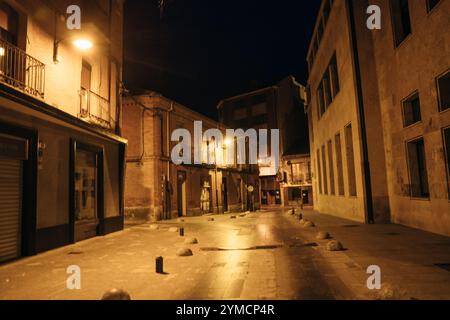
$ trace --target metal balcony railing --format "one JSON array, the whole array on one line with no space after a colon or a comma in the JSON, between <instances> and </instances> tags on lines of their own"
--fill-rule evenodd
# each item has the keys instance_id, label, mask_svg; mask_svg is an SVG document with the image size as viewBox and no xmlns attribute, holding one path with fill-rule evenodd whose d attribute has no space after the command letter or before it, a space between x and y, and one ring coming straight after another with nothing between
<instances>
[{"instance_id":1,"label":"metal balcony railing","mask_svg":"<svg viewBox=\"0 0 450 320\"><path fill-rule=\"evenodd\" d=\"M0 39L0 81L9 85L28 94L44 98L45 82L45 64L29 55L23 50L15 46L10 43Z\"/></svg>"},{"instance_id":2,"label":"metal balcony railing","mask_svg":"<svg viewBox=\"0 0 450 320\"><path fill-rule=\"evenodd\" d=\"M98 125L104 128L111 129L112 127L112 123L110 107L110 102L106 99L95 93L89 90L81 89L79 93L80 97L80 117L86 119L90 122Z\"/></svg>"}]
</instances>

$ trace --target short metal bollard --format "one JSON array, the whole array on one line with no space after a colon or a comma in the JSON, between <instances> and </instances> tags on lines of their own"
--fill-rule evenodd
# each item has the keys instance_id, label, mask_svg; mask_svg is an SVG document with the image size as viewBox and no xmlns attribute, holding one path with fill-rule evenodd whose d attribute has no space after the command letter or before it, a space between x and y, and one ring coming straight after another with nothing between
<instances>
[{"instance_id":1,"label":"short metal bollard","mask_svg":"<svg viewBox=\"0 0 450 320\"><path fill-rule=\"evenodd\" d=\"M182 238L184 235L184 229L185 228L181 227L179 229L179 234Z\"/></svg>"},{"instance_id":2,"label":"short metal bollard","mask_svg":"<svg viewBox=\"0 0 450 320\"><path fill-rule=\"evenodd\" d=\"M155 264L156 269L156 273L162 274L163 272L163 258L164 257L160 256L156 258L156 266Z\"/></svg>"}]
</instances>

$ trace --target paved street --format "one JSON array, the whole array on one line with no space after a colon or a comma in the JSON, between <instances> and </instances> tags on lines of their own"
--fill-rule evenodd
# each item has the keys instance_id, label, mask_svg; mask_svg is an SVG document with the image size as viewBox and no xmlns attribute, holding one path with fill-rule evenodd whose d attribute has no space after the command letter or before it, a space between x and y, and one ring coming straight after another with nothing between
<instances>
[{"instance_id":1,"label":"paved street","mask_svg":"<svg viewBox=\"0 0 450 320\"><path fill-rule=\"evenodd\" d=\"M400 289L402 299L450 298L450 272L433 264L450 261L450 239L395 225L368 226L310 212L304 214L318 226L306 229L301 227L297 219L286 211L265 211L231 219L230 214L190 218L158 223L159 229L153 231L148 224L132 226L121 232L85 241L36 256L0 266L0 299L98 299L109 289L116 287L126 289L133 299L356 299L374 298L377 294L366 289L366 269L368 265L377 264L382 268L383 283L389 283ZM317 230L327 230L345 245L346 251L330 252L325 250L327 240L315 240ZM81 290L68 290L66 286L66 268L70 265L78 265L81 269ZM164 274L155 274L155 256L164 256ZM192 250L193 256L177 257L177 249L187 247ZM185 227L185 238L169 231L169 227ZM183 240L189 237L196 237L200 243L186 245ZM365 241L358 240L363 233Z\"/></svg>"}]
</instances>

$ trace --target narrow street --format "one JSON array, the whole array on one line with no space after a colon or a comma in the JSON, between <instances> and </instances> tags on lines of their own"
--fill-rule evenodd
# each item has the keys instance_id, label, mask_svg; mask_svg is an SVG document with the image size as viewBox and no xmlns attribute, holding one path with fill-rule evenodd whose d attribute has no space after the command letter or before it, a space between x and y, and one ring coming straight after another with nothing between
<instances>
[{"instance_id":1,"label":"narrow street","mask_svg":"<svg viewBox=\"0 0 450 320\"><path fill-rule=\"evenodd\" d=\"M231 214L186 218L182 221L175 220L158 223L156 231L147 224L132 226L121 232L91 239L69 246L0 266L0 299L100 299L104 292L112 288L122 288L129 292L133 299L315 299L363 299L377 298L366 286L366 267L378 261L383 271L383 281L398 281L394 284L404 284L414 289L397 298L406 299L450 298L450 272L432 265L432 260L441 261L450 259L448 238L430 234L396 225L367 226L312 213L305 213L311 220L316 219L316 228L301 228L297 218L285 210L256 212L232 218ZM346 243L346 250L339 252L326 252L326 240L315 240L315 234L324 227ZM67 268L71 265L78 265L81 269L81 290L70 290L66 288ZM155 260L157 256L164 256L164 274L155 274ZM185 247L191 249L194 255L185 257L177 256L177 250ZM185 226L185 237L180 237L178 232L170 232L169 228ZM390 234L400 232L404 238L386 238L386 229ZM198 244L184 244L185 239L193 237L198 238ZM431 252L427 251L428 243L434 243L435 249ZM407 242L416 247L413 252L407 249ZM377 245L359 240L365 238L374 241Z\"/></svg>"},{"instance_id":2,"label":"narrow street","mask_svg":"<svg viewBox=\"0 0 450 320\"><path fill-rule=\"evenodd\" d=\"M101 238L95 238L33 257L20 260L0 267L0 299L99 299L106 290L117 287L128 291L134 299L340 299L352 297L334 273L327 269L326 263L314 246L305 239L300 228L287 213L277 212L252 213L232 220L229 215L213 216L214 221L208 221L210 217L185 218L185 222L171 221L158 224L159 230L151 230L148 225L133 226L122 232ZM68 290L66 286L66 268L70 265L78 265L81 269L81 290ZM164 256L164 270L166 274L155 274L155 256ZM177 257L175 252L181 247L189 247L193 252L193 256ZM184 225L185 237L168 231L170 227ZM184 239L189 237L196 237L200 243L192 245L183 245Z\"/></svg>"}]
</instances>

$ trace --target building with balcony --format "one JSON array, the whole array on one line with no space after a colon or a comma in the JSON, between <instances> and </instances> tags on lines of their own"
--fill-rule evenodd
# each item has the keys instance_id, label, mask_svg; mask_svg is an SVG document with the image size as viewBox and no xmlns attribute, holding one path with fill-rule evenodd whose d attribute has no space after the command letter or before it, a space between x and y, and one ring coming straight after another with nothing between
<instances>
[{"instance_id":1,"label":"building with balcony","mask_svg":"<svg viewBox=\"0 0 450 320\"><path fill-rule=\"evenodd\" d=\"M126 140L120 138L120 88L122 68L122 40L123 0L87 1L8 0L0 2L0 262L30 255L92 237L123 229L123 183ZM81 10L81 30L69 30L66 25L67 9L71 5L78 5ZM85 49L77 48L74 43Z\"/></svg>"},{"instance_id":2,"label":"building with balcony","mask_svg":"<svg viewBox=\"0 0 450 320\"><path fill-rule=\"evenodd\" d=\"M448 110L450 86L449 74L450 0L374 0L369 4L379 6L382 14L381 30L371 30L366 26L368 1L350 0L323 0L307 58L310 70L308 85L311 98L307 108L310 132L315 208L319 211L369 223L394 222L446 235L450 234L449 132L450 118Z\"/></svg>"},{"instance_id":3,"label":"building with balcony","mask_svg":"<svg viewBox=\"0 0 450 320\"><path fill-rule=\"evenodd\" d=\"M280 183L281 193L281 201L284 206L303 207L307 206L311 207L313 204L312 181L310 157L308 150L304 150L303 153L300 151L289 151L284 154L280 167L280 171L282 179Z\"/></svg>"},{"instance_id":4,"label":"building with balcony","mask_svg":"<svg viewBox=\"0 0 450 320\"><path fill-rule=\"evenodd\" d=\"M244 130L251 129L279 129L279 165L275 162L271 148L270 136L268 140L269 161L260 161L261 205L288 205L288 197L283 195L288 189L282 191L282 185L286 183L285 179L287 172L281 170L281 165L290 160L284 160L285 156L299 155L303 156L309 154L309 143L307 118L304 112L304 106L306 102L306 94L305 87L299 84L292 76L288 76L276 85L222 100L218 103L219 121L229 127L236 129L240 128ZM312 199L312 188L305 188L304 192L308 194L305 198Z\"/></svg>"},{"instance_id":5,"label":"building with balcony","mask_svg":"<svg viewBox=\"0 0 450 320\"><path fill-rule=\"evenodd\" d=\"M238 164L234 156L232 161L226 161L229 150L234 150L238 142L235 138L226 140L225 126L155 92L146 91L133 93L123 98L123 136L128 139L126 187L125 198L125 215L131 219L154 221L213 213L252 211L259 208L258 166L254 165ZM190 133L191 141L191 162L176 164L171 157L174 147L178 144L179 140L172 141L172 135L175 129L183 129ZM214 138L197 140L201 146L201 161L194 163L195 121L201 121L203 134L209 129L219 129L223 136L222 141Z\"/></svg>"}]
</instances>

